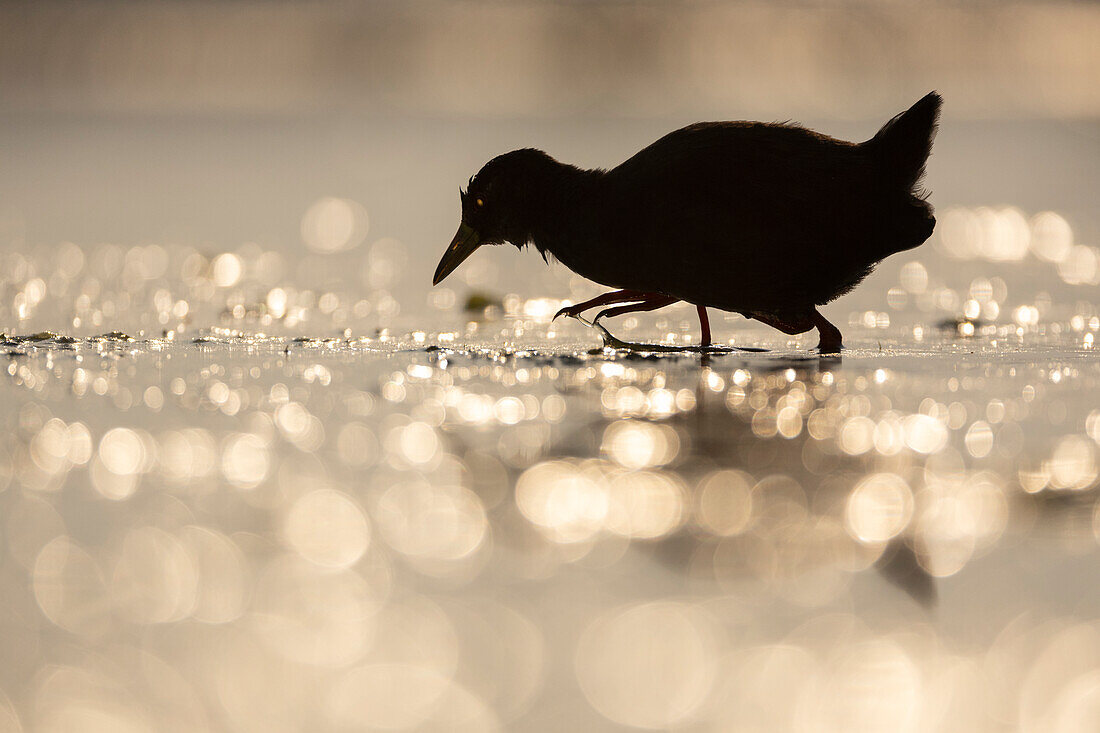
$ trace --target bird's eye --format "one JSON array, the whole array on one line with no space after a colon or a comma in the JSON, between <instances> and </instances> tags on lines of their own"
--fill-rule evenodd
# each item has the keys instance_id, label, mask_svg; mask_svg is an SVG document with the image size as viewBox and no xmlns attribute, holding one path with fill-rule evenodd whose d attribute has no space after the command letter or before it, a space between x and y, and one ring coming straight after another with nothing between
<instances>
[{"instance_id":1,"label":"bird's eye","mask_svg":"<svg viewBox=\"0 0 1100 733\"><path fill-rule=\"evenodd\" d=\"M483 199L479 198L477 199L476 200L476 205L480 207L484 205L484 203Z\"/></svg>"}]
</instances>

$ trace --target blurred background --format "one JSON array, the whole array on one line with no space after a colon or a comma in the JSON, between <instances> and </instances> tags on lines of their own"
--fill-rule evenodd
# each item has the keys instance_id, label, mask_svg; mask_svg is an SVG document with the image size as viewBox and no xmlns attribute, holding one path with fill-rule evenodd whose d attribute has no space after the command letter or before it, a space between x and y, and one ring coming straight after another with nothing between
<instances>
[{"instance_id":1,"label":"blurred background","mask_svg":"<svg viewBox=\"0 0 1100 733\"><path fill-rule=\"evenodd\" d=\"M69 240L80 246L187 245L210 259L250 243L274 254L256 271L272 286L285 275L299 288L402 292L376 319L433 312L429 273L458 223L457 189L489 158L516 147L538 146L562 160L589 167L611 167L671 129L702 119L796 120L839 137L860 141L932 88L947 99L927 182L938 208L1015 205L1025 219L1050 208L1066 218L1082 243L1096 244L1094 176L1100 161L1099 5L1087 2L648 2L119 2L10 2L0 9L0 249L28 252ZM565 296L562 275L512 250L477 257L440 291L482 287L497 292ZM397 259L371 282L365 253L385 239L374 261Z\"/></svg>"},{"instance_id":2,"label":"blurred background","mask_svg":"<svg viewBox=\"0 0 1100 733\"><path fill-rule=\"evenodd\" d=\"M45 0L0 3L0 601L0 731L586 730L1003 731L1078 733L1100 729L1100 368L1092 348L1100 328L1100 3L1059 1L575 2L538 1ZM459 222L458 188L493 155L531 145L581 167L611 167L670 130L703 119L791 120L857 142L934 88L946 101L926 180L940 222L928 244L885 261L857 290L824 308L851 347L839 361L809 355L816 336L788 337L736 315L711 312L716 341L768 347L767 354L658 358L603 351L597 333L550 315L600 288L528 252L485 248L434 290L430 275ZM694 308L682 305L614 322L612 331L633 341L697 342Z\"/></svg>"}]
</instances>

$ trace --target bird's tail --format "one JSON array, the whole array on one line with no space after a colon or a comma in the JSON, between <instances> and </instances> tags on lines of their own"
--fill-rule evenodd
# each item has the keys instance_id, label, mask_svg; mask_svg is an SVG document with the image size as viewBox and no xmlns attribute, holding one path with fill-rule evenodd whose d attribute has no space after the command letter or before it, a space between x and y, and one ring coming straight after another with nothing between
<instances>
[{"instance_id":1,"label":"bird's tail","mask_svg":"<svg viewBox=\"0 0 1100 733\"><path fill-rule=\"evenodd\" d=\"M908 190L913 190L924 175L925 166L937 128L937 123L943 98L936 92L931 92L914 104L911 108L888 121L875 136L863 144L878 157L883 173L891 180L903 186Z\"/></svg>"}]
</instances>

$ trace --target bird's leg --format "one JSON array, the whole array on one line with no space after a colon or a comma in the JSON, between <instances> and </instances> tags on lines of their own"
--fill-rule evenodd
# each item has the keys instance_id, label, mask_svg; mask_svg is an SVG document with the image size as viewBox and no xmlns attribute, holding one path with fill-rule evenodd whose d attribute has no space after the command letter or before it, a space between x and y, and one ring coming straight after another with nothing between
<instances>
[{"instance_id":1,"label":"bird's leg","mask_svg":"<svg viewBox=\"0 0 1100 733\"><path fill-rule=\"evenodd\" d=\"M839 353L843 347L842 342L842 335L838 328L828 321L814 308L812 311L811 320L819 332L819 343L817 348L821 353L834 354Z\"/></svg>"},{"instance_id":2,"label":"bird's leg","mask_svg":"<svg viewBox=\"0 0 1100 733\"><path fill-rule=\"evenodd\" d=\"M608 292L583 302L562 308L555 314L554 319L562 315L575 317L587 310L602 305L632 301L641 301L655 294L637 290L622 289L622 290Z\"/></svg>"},{"instance_id":3,"label":"bird's leg","mask_svg":"<svg viewBox=\"0 0 1100 733\"><path fill-rule=\"evenodd\" d=\"M706 306L700 305L696 305L702 332L700 346L707 347L711 345L711 333L708 315L706 310Z\"/></svg>"},{"instance_id":4,"label":"bird's leg","mask_svg":"<svg viewBox=\"0 0 1100 733\"><path fill-rule=\"evenodd\" d=\"M668 296L653 293L645 294L646 298L640 302L603 310L595 317L594 322L597 322L606 317L614 317L629 313L651 311L675 303L678 299Z\"/></svg>"}]
</instances>

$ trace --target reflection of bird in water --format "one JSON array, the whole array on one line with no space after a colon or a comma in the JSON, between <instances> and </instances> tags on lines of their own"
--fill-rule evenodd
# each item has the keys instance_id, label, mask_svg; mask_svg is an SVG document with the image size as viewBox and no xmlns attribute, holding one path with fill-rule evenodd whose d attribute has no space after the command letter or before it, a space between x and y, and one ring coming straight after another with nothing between
<instances>
[{"instance_id":1,"label":"reflection of bird in water","mask_svg":"<svg viewBox=\"0 0 1100 733\"><path fill-rule=\"evenodd\" d=\"M914 600L926 608L932 608L937 604L938 596L934 577L921 566L913 550L904 540L895 539L888 545L879 561L874 565L879 573L889 581L903 590Z\"/></svg>"},{"instance_id":2,"label":"reflection of bird in water","mask_svg":"<svg viewBox=\"0 0 1100 733\"><path fill-rule=\"evenodd\" d=\"M851 290L886 256L918 246L930 236L936 221L918 186L929 153L941 103L940 95L931 92L862 144L846 143L795 125L746 122L697 123L670 133L611 170L585 170L558 162L541 151L523 148L487 162L462 194L462 224L434 274L436 285L482 244L532 244L545 256L552 255L577 273L618 290L562 310L570 316L600 305L613 305L596 318L652 310L682 300L698 306L705 345L711 341L706 306L743 314L793 335L817 327L822 351L836 352L841 346L841 332L822 317L816 308Z\"/></svg>"}]
</instances>

